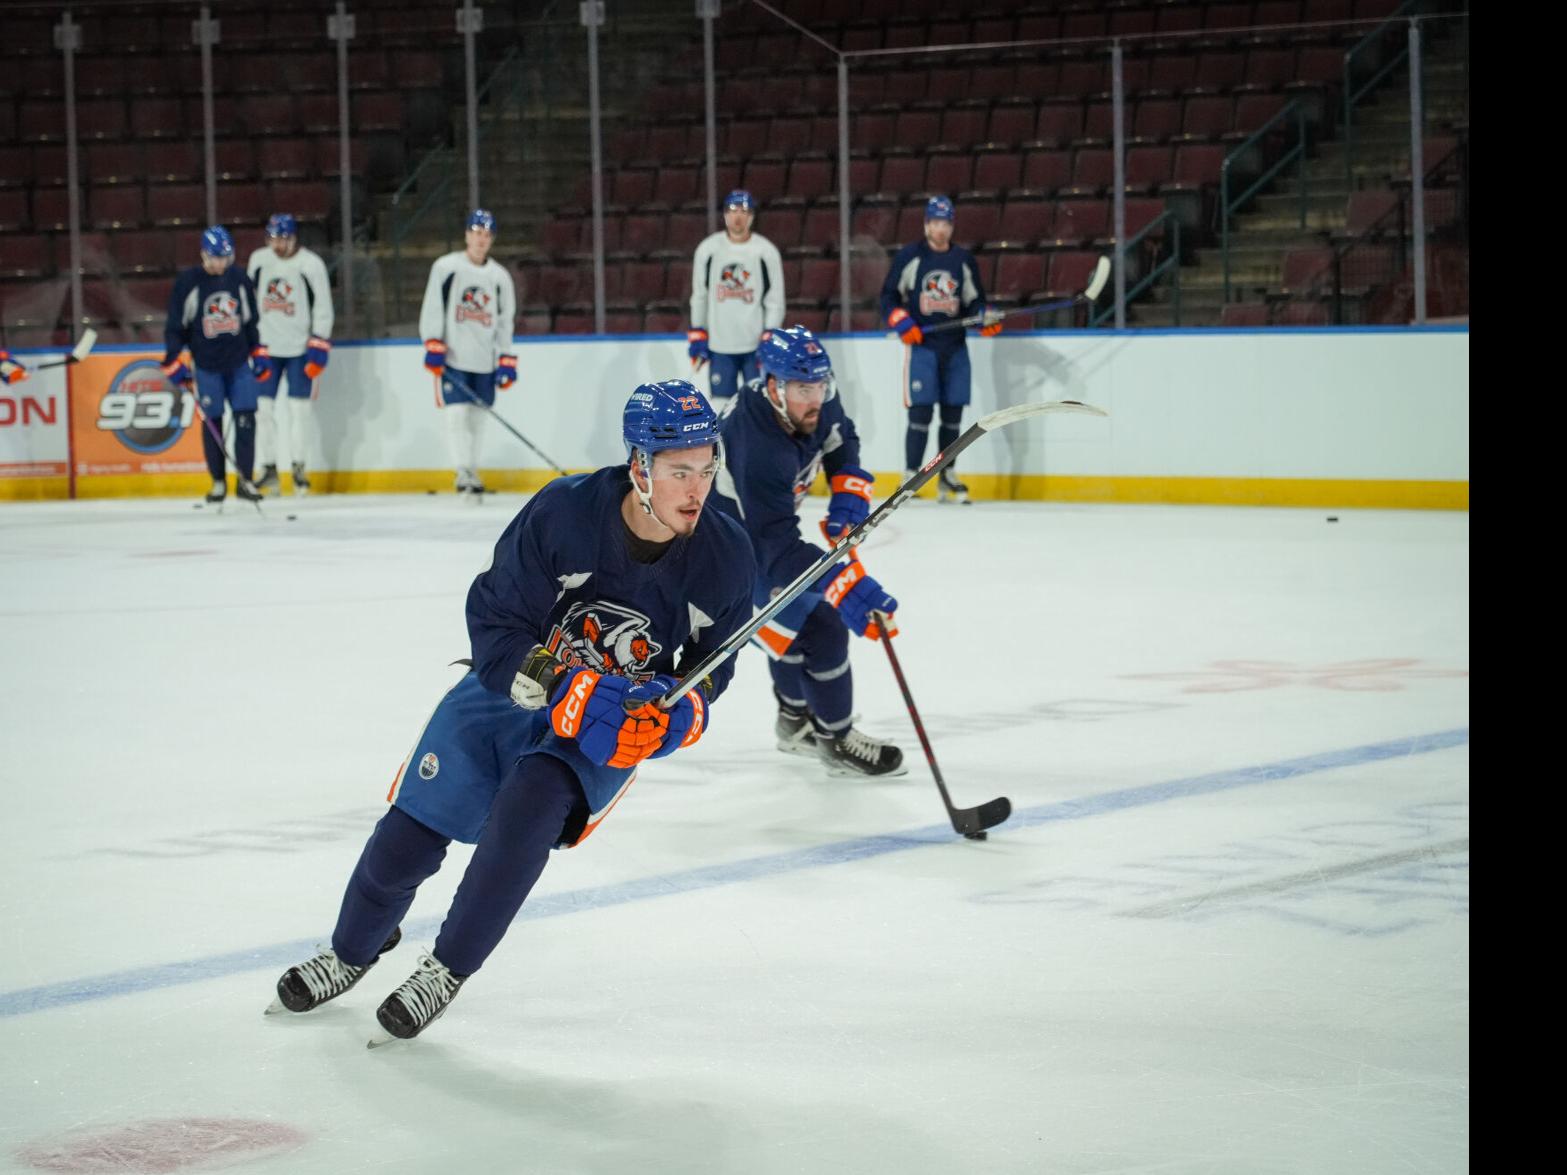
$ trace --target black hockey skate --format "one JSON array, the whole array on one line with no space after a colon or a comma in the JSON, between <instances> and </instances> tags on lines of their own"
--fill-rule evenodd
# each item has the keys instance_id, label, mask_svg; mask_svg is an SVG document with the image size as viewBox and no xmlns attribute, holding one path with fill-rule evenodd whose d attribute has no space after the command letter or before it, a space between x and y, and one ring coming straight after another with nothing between
<instances>
[{"instance_id":1,"label":"black hockey skate","mask_svg":"<svg viewBox=\"0 0 1567 1175\"><path fill-rule=\"evenodd\" d=\"M411 976L394 992L383 1001L376 1013L380 1026L389 1037L400 1039L412 1039L443 1014L468 977L455 975L431 954L426 951L420 955L418 966ZM370 1048L387 1041L383 1039L370 1041Z\"/></svg>"},{"instance_id":2,"label":"black hockey skate","mask_svg":"<svg viewBox=\"0 0 1567 1175\"><path fill-rule=\"evenodd\" d=\"M244 477L236 477L236 496L241 500L255 502L262 500L263 495L249 479Z\"/></svg>"},{"instance_id":3,"label":"black hockey skate","mask_svg":"<svg viewBox=\"0 0 1567 1175\"><path fill-rule=\"evenodd\" d=\"M280 481L276 464L264 465L261 477L256 481L255 486L257 490L264 494L280 490Z\"/></svg>"},{"instance_id":4,"label":"black hockey skate","mask_svg":"<svg viewBox=\"0 0 1567 1175\"><path fill-rule=\"evenodd\" d=\"M816 755L816 738L808 710L788 706L780 701L778 716L775 723L776 746L779 750L790 754L810 756Z\"/></svg>"},{"instance_id":5,"label":"black hockey skate","mask_svg":"<svg viewBox=\"0 0 1567 1175\"><path fill-rule=\"evenodd\" d=\"M401 938L400 928L395 928L372 961L364 966L355 966L342 962L331 948L326 948L311 959L286 971L277 983L277 1001L266 1010L268 1014L285 1009L297 1013L309 1011L351 989L379 959L398 944Z\"/></svg>"},{"instance_id":6,"label":"black hockey skate","mask_svg":"<svg viewBox=\"0 0 1567 1175\"><path fill-rule=\"evenodd\" d=\"M972 504L966 484L958 481L950 467L942 470L938 477L938 502L945 502L951 500L965 505Z\"/></svg>"},{"instance_id":7,"label":"black hockey skate","mask_svg":"<svg viewBox=\"0 0 1567 1175\"><path fill-rule=\"evenodd\" d=\"M304 496L309 493L311 484L303 462L294 462L292 466L292 477L294 488L295 496Z\"/></svg>"},{"instance_id":8,"label":"black hockey skate","mask_svg":"<svg viewBox=\"0 0 1567 1175\"><path fill-rule=\"evenodd\" d=\"M846 777L891 777L907 773L901 750L894 745L873 740L851 727L835 738L827 738L818 733L815 738L816 752L832 776Z\"/></svg>"}]
</instances>

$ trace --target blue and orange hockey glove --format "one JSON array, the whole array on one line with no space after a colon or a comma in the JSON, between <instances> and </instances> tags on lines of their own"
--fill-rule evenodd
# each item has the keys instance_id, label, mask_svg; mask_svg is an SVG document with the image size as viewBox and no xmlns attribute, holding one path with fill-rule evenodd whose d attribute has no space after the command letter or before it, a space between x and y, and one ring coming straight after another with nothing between
<instances>
[{"instance_id":1,"label":"blue and orange hockey glove","mask_svg":"<svg viewBox=\"0 0 1567 1175\"><path fill-rule=\"evenodd\" d=\"M248 362L251 373L258 382L265 382L271 379L274 373L275 365L266 346L262 345L254 348L250 354Z\"/></svg>"},{"instance_id":2,"label":"blue and orange hockey glove","mask_svg":"<svg viewBox=\"0 0 1567 1175\"><path fill-rule=\"evenodd\" d=\"M895 329L900 337L900 341L907 345L917 345L923 342L923 333L919 325L907 311L901 308L897 308L892 311L888 318L888 325Z\"/></svg>"},{"instance_id":3,"label":"blue and orange hockey glove","mask_svg":"<svg viewBox=\"0 0 1567 1175\"><path fill-rule=\"evenodd\" d=\"M330 341L321 337L311 336L307 343L304 371L306 378L313 381L319 377L326 367L330 359L331 345Z\"/></svg>"},{"instance_id":4,"label":"blue and orange hockey glove","mask_svg":"<svg viewBox=\"0 0 1567 1175\"><path fill-rule=\"evenodd\" d=\"M688 331L688 353L693 371L697 370L703 365L710 361L709 339L708 332L700 327Z\"/></svg>"},{"instance_id":5,"label":"blue and orange hockey glove","mask_svg":"<svg viewBox=\"0 0 1567 1175\"><path fill-rule=\"evenodd\" d=\"M29 373L25 366L13 358L8 350L0 349L0 383L7 385L15 384L28 378Z\"/></svg>"},{"instance_id":6,"label":"blue and orange hockey glove","mask_svg":"<svg viewBox=\"0 0 1567 1175\"><path fill-rule=\"evenodd\" d=\"M429 339L424 341L425 353L423 365L433 374L438 376L442 374L446 360L447 346L439 339Z\"/></svg>"},{"instance_id":7,"label":"blue and orange hockey glove","mask_svg":"<svg viewBox=\"0 0 1567 1175\"><path fill-rule=\"evenodd\" d=\"M836 608L847 627L857 634L874 640L880 638L880 627L874 619L873 613L884 613L890 621L899 603L886 592L879 583L865 572L862 564L856 555L830 569L821 583L827 602ZM896 627L892 626L891 635L897 635Z\"/></svg>"},{"instance_id":8,"label":"blue and orange hockey glove","mask_svg":"<svg viewBox=\"0 0 1567 1175\"><path fill-rule=\"evenodd\" d=\"M983 336L992 337L1000 333L1003 329L1003 323L1004 313L999 310L988 308L983 312L982 322L979 333Z\"/></svg>"},{"instance_id":9,"label":"blue and orange hockey glove","mask_svg":"<svg viewBox=\"0 0 1567 1175\"><path fill-rule=\"evenodd\" d=\"M670 729L669 715L655 704L645 703L628 713L624 705L631 683L625 678L579 667L569 672L553 694L551 725L558 737L575 739L582 753L597 765L629 769L659 749Z\"/></svg>"},{"instance_id":10,"label":"blue and orange hockey glove","mask_svg":"<svg viewBox=\"0 0 1567 1175\"><path fill-rule=\"evenodd\" d=\"M869 513L874 475L858 467L846 466L830 479L832 492L826 517L821 524L824 537L833 544L844 534L863 522Z\"/></svg>"},{"instance_id":11,"label":"blue and orange hockey glove","mask_svg":"<svg viewBox=\"0 0 1567 1175\"><path fill-rule=\"evenodd\" d=\"M191 370L184 361L182 355L177 355L161 364L161 368L166 378L171 385L178 390L185 390L189 388L193 379Z\"/></svg>"},{"instance_id":12,"label":"blue and orange hockey glove","mask_svg":"<svg viewBox=\"0 0 1567 1175\"><path fill-rule=\"evenodd\" d=\"M659 746L645 757L654 758L667 756L677 750L695 744L705 732L707 721L707 701L699 686L687 692L666 712L668 727ZM657 708L659 699L679 685L678 679L668 675L659 675L648 681L634 686L627 692L623 705L629 706L640 700Z\"/></svg>"},{"instance_id":13,"label":"blue and orange hockey glove","mask_svg":"<svg viewBox=\"0 0 1567 1175\"><path fill-rule=\"evenodd\" d=\"M517 363L517 356L509 354L502 354L498 359L496 374L497 386L502 389L508 388L516 381L518 372Z\"/></svg>"}]
</instances>

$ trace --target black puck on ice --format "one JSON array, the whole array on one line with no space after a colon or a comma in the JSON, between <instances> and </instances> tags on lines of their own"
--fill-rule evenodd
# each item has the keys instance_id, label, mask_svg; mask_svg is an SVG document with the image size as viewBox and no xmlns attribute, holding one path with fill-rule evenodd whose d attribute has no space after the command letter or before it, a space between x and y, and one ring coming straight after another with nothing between
<instances>
[{"instance_id":1,"label":"black puck on ice","mask_svg":"<svg viewBox=\"0 0 1567 1175\"><path fill-rule=\"evenodd\" d=\"M1327 516L1326 521L1330 523L1335 523L1339 520L1337 516Z\"/></svg>"},{"instance_id":2,"label":"black puck on ice","mask_svg":"<svg viewBox=\"0 0 1567 1175\"><path fill-rule=\"evenodd\" d=\"M286 521L293 521L297 520L297 515L293 514L286 515Z\"/></svg>"},{"instance_id":3,"label":"black puck on ice","mask_svg":"<svg viewBox=\"0 0 1567 1175\"><path fill-rule=\"evenodd\" d=\"M988 839L988 831L981 830L976 832L964 834L965 838L978 841L983 841Z\"/></svg>"},{"instance_id":4,"label":"black puck on ice","mask_svg":"<svg viewBox=\"0 0 1567 1175\"><path fill-rule=\"evenodd\" d=\"M437 496L437 490L431 489L427 491L427 496Z\"/></svg>"}]
</instances>

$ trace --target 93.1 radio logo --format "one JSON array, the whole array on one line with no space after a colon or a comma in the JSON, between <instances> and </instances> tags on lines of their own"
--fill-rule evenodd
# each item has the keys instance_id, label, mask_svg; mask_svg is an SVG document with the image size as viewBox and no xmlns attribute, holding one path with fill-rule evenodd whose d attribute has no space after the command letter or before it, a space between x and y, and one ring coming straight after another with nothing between
<instances>
[{"instance_id":1,"label":"93.1 radio logo","mask_svg":"<svg viewBox=\"0 0 1567 1175\"><path fill-rule=\"evenodd\" d=\"M168 381L158 363L151 360L138 360L126 366L114 377L99 404L96 426L99 430L113 433L128 449L145 454L159 453L171 447L193 420L195 408L194 397L179 394Z\"/></svg>"}]
</instances>

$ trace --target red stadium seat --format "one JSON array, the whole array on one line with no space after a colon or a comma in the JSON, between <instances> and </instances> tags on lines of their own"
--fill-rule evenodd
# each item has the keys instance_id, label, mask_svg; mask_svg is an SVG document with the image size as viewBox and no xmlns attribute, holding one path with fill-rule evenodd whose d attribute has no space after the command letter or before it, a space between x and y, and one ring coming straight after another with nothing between
<instances>
[{"instance_id":1,"label":"red stadium seat","mask_svg":"<svg viewBox=\"0 0 1567 1175\"><path fill-rule=\"evenodd\" d=\"M313 161L309 140L295 138L263 140L255 146L258 175L263 179L298 179L312 175Z\"/></svg>"},{"instance_id":2,"label":"red stadium seat","mask_svg":"<svg viewBox=\"0 0 1567 1175\"><path fill-rule=\"evenodd\" d=\"M272 92L268 94L247 95L236 109L240 124L249 135L282 135L294 133L298 129L293 94ZM360 129L373 129L361 120Z\"/></svg>"},{"instance_id":3,"label":"red stadium seat","mask_svg":"<svg viewBox=\"0 0 1567 1175\"><path fill-rule=\"evenodd\" d=\"M988 141L1005 144L1016 145L1033 138L1037 121L1037 112L1033 103L1000 103L991 111L987 132Z\"/></svg>"},{"instance_id":4,"label":"red stadium seat","mask_svg":"<svg viewBox=\"0 0 1567 1175\"><path fill-rule=\"evenodd\" d=\"M796 159L790 165L786 191L788 195L812 199L826 194L832 189L833 177L833 165L828 159Z\"/></svg>"},{"instance_id":5,"label":"red stadium seat","mask_svg":"<svg viewBox=\"0 0 1567 1175\"><path fill-rule=\"evenodd\" d=\"M783 160L762 158L752 160L745 165L743 185L758 203L764 205L784 194L787 174L787 165Z\"/></svg>"},{"instance_id":6,"label":"red stadium seat","mask_svg":"<svg viewBox=\"0 0 1567 1175\"><path fill-rule=\"evenodd\" d=\"M20 189L7 189L0 192L0 231L8 233L20 233L28 228L32 220L27 192ZM7 246L8 254L12 238L7 237L4 242Z\"/></svg>"},{"instance_id":7,"label":"red stadium seat","mask_svg":"<svg viewBox=\"0 0 1567 1175\"><path fill-rule=\"evenodd\" d=\"M987 107L970 105L948 109L941 118L940 143L958 146L970 146L986 140L989 112Z\"/></svg>"},{"instance_id":8,"label":"red stadium seat","mask_svg":"<svg viewBox=\"0 0 1567 1175\"><path fill-rule=\"evenodd\" d=\"M1223 306L1220 317L1220 327L1261 327L1269 324L1269 307L1264 303L1230 303Z\"/></svg>"},{"instance_id":9,"label":"red stadium seat","mask_svg":"<svg viewBox=\"0 0 1567 1175\"><path fill-rule=\"evenodd\" d=\"M1213 141L1232 128L1233 100L1227 97L1213 96L1200 96L1186 99L1181 134L1173 138L1178 142L1190 142Z\"/></svg>"},{"instance_id":10,"label":"red stadium seat","mask_svg":"<svg viewBox=\"0 0 1567 1175\"><path fill-rule=\"evenodd\" d=\"M1325 289L1331 289L1334 252L1331 248L1313 248L1289 251L1284 255L1280 288L1286 296L1291 297Z\"/></svg>"},{"instance_id":11,"label":"red stadium seat","mask_svg":"<svg viewBox=\"0 0 1567 1175\"><path fill-rule=\"evenodd\" d=\"M1071 182L1072 153L1068 151L1038 151L1028 153L1024 159L1022 182L1024 188L1052 194Z\"/></svg>"},{"instance_id":12,"label":"red stadium seat","mask_svg":"<svg viewBox=\"0 0 1567 1175\"><path fill-rule=\"evenodd\" d=\"M1047 102L1041 107L1035 137L1040 141L1060 146L1082 137L1083 119L1083 105L1074 101L1069 103Z\"/></svg>"},{"instance_id":13,"label":"red stadium seat","mask_svg":"<svg viewBox=\"0 0 1567 1175\"><path fill-rule=\"evenodd\" d=\"M1048 277L1043 292L1044 296L1051 299L1068 297L1084 289L1101 255L1094 252L1058 252L1051 255Z\"/></svg>"},{"instance_id":14,"label":"red stadium seat","mask_svg":"<svg viewBox=\"0 0 1567 1175\"><path fill-rule=\"evenodd\" d=\"M1110 149L1086 148L1075 153L1071 183L1059 190L1058 195L1064 198L1091 197L1101 195L1112 185L1114 177L1114 154Z\"/></svg>"},{"instance_id":15,"label":"red stadium seat","mask_svg":"<svg viewBox=\"0 0 1567 1175\"><path fill-rule=\"evenodd\" d=\"M47 237L35 234L23 235L21 231L25 226L27 214L25 193L19 192L0 192L0 230L8 234L0 238L0 277L33 279L42 277L53 272L54 266Z\"/></svg>"},{"instance_id":16,"label":"red stadium seat","mask_svg":"<svg viewBox=\"0 0 1567 1175\"><path fill-rule=\"evenodd\" d=\"M1014 151L990 152L980 153L976 159L972 181L974 188L983 191L1004 191L1022 186L1022 155Z\"/></svg>"},{"instance_id":17,"label":"red stadium seat","mask_svg":"<svg viewBox=\"0 0 1567 1175\"><path fill-rule=\"evenodd\" d=\"M1323 301L1309 300L1291 300L1282 303L1276 322L1277 325L1302 327L1317 326L1326 326L1330 324L1330 317L1327 305Z\"/></svg>"},{"instance_id":18,"label":"red stadium seat","mask_svg":"<svg viewBox=\"0 0 1567 1175\"><path fill-rule=\"evenodd\" d=\"M302 223L325 223L332 209L332 186L321 182L276 182L270 186L271 208L258 202L253 213L247 201L239 204L248 222L255 223L264 222L274 209L287 209ZM224 194L220 188L220 202ZM251 186L250 191L258 191Z\"/></svg>"},{"instance_id":19,"label":"red stadium seat","mask_svg":"<svg viewBox=\"0 0 1567 1175\"><path fill-rule=\"evenodd\" d=\"M95 184L107 184L142 183L146 172L142 145L138 143L92 143L85 146L85 164L83 175Z\"/></svg>"},{"instance_id":20,"label":"red stadium seat","mask_svg":"<svg viewBox=\"0 0 1567 1175\"><path fill-rule=\"evenodd\" d=\"M1136 146L1128 148L1125 174L1126 191L1152 193L1172 178L1173 150L1166 146Z\"/></svg>"},{"instance_id":21,"label":"red stadium seat","mask_svg":"<svg viewBox=\"0 0 1567 1175\"><path fill-rule=\"evenodd\" d=\"M970 243L975 247L994 240L1000 236L1002 205L997 199L968 199L960 203L956 209L955 234L957 238Z\"/></svg>"},{"instance_id":22,"label":"red stadium seat","mask_svg":"<svg viewBox=\"0 0 1567 1175\"><path fill-rule=\"evenodd\" d=\"M94 187L89 196L86 222L96 229L113 229L139 226L145 218L144 190L141 186L121 185L110 187Z\"/></svg>"},{"instance_id":23,"label":"red stadium seat","mask_svg":"<svg viewBox=\"0 0 1567 1175\"><path fill-rule=\"evenodd\" d=\"M1148 81L1149 91L1178 95L1187 93L1196 86L1198 57L1189 53L1167 53L1154 56L1151 60Z\"/></svg>"},{"instance_id":24,"label":"red stadium seat","mask_svg":"<svg viewBox=\"0 0 1567 1175\"><path fill-rule=\"evenodd\" d=\"M970 182L973 168L972 156L968 152L954 153L941 152L930 156L925 175L925 190L932 194L953 195L972 186Z\"/></svg>"},{"instance_id":25,"label":"red stadium seat","mask_svg":"<svg viewBox=\"0 0 1567 1175\"><path fill-rule=\"evenodd\" d=\"M214 146L214 156L217 178L221 180L250 180L256 177L255 148L248 138L217 140Z\"/></svg>"},{"instance_id":26,"label":"red stadium seat","mask_svg":"<svg viewBox=\"0 0 1567 1175\"><path fill-rule=\"evenodd\" d=\"M1068 200L1057 203L1054 245L1058 248L1072 247L1074 243L1085 245L1105 239L1110 233L1109 202L1101 200Z\"/></svg>"},{"instance_id":27,"label":"red stadium seat","mask_svg":"<svg viewBox=\"0 0 1567 1175\"><path fill-rule=\"evenodd\" d=\"M167 184L151 186L147 192L147 217L151 224L169 226L185 226L205 223L205 186L198 184Z\"/></svg>"},{"instance_id":28,"label":"red stadium seat","mask_svg":"<svg viewBox=\"0 0 1567 1175\"><path fill-rule=\"evenodd\" d=\"M1000 239L1024 245L1031 245L1042 240L1054 239L1055 204L1050 201L1035 199L1007 200L1003 208L998 234Z\"/></svg>"},{"instance_id":29,"label":"red stadium seat","mask_svg":"<svg viewBox=\"0 0 1567 1175\"><path fill-rule=\"evenodd\" d=\"M119 271L129 273L164 273L174 268L171 237L165 230L143 230L116 231L109 240L109 247L115 266Z\"/></svg>"},{"instance_id":30,"label":"red stadium seat","mask_svg":"<svg viewBox=\"0 0 1567 1175\"><path fill-rule=\"evenodd\" d=\"M1045 286L1045 260L1039 253L1019 251L1000 254L997 259L994 286L990 293L997 296L1016 299L1021 302Z\"/></svg>"}]
</instances>

